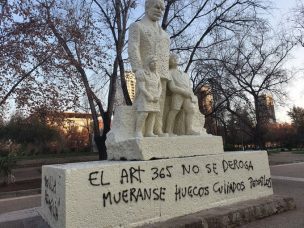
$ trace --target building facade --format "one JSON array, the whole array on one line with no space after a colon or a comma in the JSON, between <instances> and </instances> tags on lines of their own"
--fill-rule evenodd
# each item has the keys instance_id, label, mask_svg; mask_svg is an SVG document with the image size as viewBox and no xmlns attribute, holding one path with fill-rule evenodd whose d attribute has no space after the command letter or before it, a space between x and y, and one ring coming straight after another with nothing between
<instances>
[{"instance_id":1,"label":"building facade","mask_svg":"<svg viewBox=\"0 0 304 228\"><path fill-rule=\"evenodd\" d=\"M135 98L136 88L136 83L135 74L131 71L126 71L125 73L125 77L128 91L131 101L133 102Z\"/></svg>"},{"instance_id":2,"label":"building facade","mask_svg":"<svg viewBox=\"0 0 304 228\"><path fill-rule=\"evenodd\" d=\"M262 94L264 95L259 96L258 101L258 110L260 118L262 119L264 123L276 123L276 119L274 105L274 101L272 96L270 95Z\"/></svg>"}]
</instances>

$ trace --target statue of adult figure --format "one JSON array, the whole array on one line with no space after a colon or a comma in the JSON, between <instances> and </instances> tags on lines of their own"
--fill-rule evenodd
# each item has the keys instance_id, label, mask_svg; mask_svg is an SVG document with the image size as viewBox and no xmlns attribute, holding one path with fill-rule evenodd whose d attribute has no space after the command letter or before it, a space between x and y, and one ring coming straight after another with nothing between
<instances>
[{"instance_id":1,"label":"statue of adult figure","mask_svg":"<svg viewBox=\"0 0 304 228\"><path fill-rule=\"evenodd\" d=\"M144 60L151 55L156 56L157 60L156 67L157 67L156 71L161 79L162 93L159 101L160 105L160 111L155 120L155 124L154 133L160 136L167 136L163 132L163 120L164 106L166 95L167 83L170 79L169 67L170 45L170 39L168 34L163 30L159 24L159 22L162 17L165 7L163 0L145 0L145 15L139 22L135 22L131 24L129 32L128 51L129 57L133 72L137 75L140 75L144 74Z\"/></svg>"}]
</instances>

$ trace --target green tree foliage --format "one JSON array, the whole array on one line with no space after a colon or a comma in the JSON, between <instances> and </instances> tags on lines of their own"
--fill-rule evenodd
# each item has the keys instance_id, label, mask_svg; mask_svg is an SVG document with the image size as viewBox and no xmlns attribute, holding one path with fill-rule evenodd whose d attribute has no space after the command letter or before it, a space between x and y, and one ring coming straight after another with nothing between
<instances>
[{"instance_id":1,"label":"green tree foliage","mask_svg":"<svg viewBox=\"0 0 304 228\"><path fill-rule=\"evenodd\" d=\"M16 163L15 157L11 155L7 155L1 156L0 154L0 177L3 177L4 184L8 184L14 182L14 177L12 174L12 170Z\"/></svg>"},{"instance_id":2,"label":"green tree foliage","mask_svg":"<svg viewBox=\"0 0 304 228\"><path fill-rule=\"evenodd\" d=\"M304 129L304 108L294 106L288 113L288 114L292 120L292 124L300 131L303 131Z\"/></svg>"},{"instance_id":3,"label":"green tree foliage","mask_svg":"<svg viewBox=\"0 0 304 228\"><path fill-rule=\"evenodd\" d=\"M79 97L84 94L88 99L93 121L94 138L100 154L100 159L106 159L106 151L105 144L106 134L110 129L111 118L113 113L116 89L116 81L120 79L123 92L127 104L131 103L126 90L126 84L123 76L125 67L127 68L126 54L127 34L129 24L138 19L139 15L134 9L143 12L144 0L117 0L113 1L101 0L29 0L25 1L11 0L5 2L0 13L0 65L5 66L0 69L0 108L7 102L8 97L12 97L17 104L18 109L25 105L29 108L36 107L43 103L61 110L68 110L79 107ZM243 78L232 81L231 77L226 77L228 69L232 69L232 75L238 77L243 75L242 68L244 64L247 76L259 70L259 62L253 62L253 71L248 71L251 66L250 57L256 52L245 49L242 41L240 31L250 30L261 21L259 11L267 9L267 0L186 0L182 1L170 0L165 0L165 11L161 25L171 36L171 47L173 52L178 53L182 61L183 69L190 74L195 88L217 77L218 89L225 97L224 101L218 103L225 104L224 108L234 106L227 103L233 103L232 97L243 95L244 91L252 89L245 85L235 89L236 82L243 82ZM104 121L103 134L99 128L97 108ZM268 57L263 53L259 53L260 47L255 51L263 57ZM44 131L43 125L34 129ZM19 132L19 140L25 137ZM19 131L23 131L26 126L21 126ZM263 85L270 84L268 79ZM240 56L240 50L245 54ZM221 71L227 71L224 76Z\"/></svg>"},{"instance_id":4,"label":"green tree foliage","mask_svg":"<svg viewBox=\"0 0 304 228\"><path fill-rule=\"evenodd\" d=\"M296 131L295 139L298 147L303 147L304 145L304 108L294 106L288 113L288 114L292 120L292 125L295 127Z\"/></svg>"},{"instance_id":5,"label":"green tree foliage","mask_svg":"<svg viewBox=\"0 0 304 228\"><path fill-rule=\"evenodd\" d=\"M293 23L294 25L293 32L295 36L295 37L302 46L304 47L304 5L303 1L298 1L297 4L296 8L294 9L293 16Z\"/></svg>"},{"instance_id":6,"label":"green tree foliage","mask_svg":"<svg viewBox=\"0 0 304 228\"><path fill-rule=\"evenodd\" d=\"M26 118L17 114L12 117L9 122L0 127L0 140L4 146L3 147L4 153L18 152L25 153L44 153L49 151L49 144L56 141L60 141L60 136L59 131L55 128L49 126L46 122L42 122L35 116L30 117ZM15 145L20 145L20 147L15 147ZM11 151L14 145L14 151Z\"/></svg>"},{"instance_id":7,"label":"green tree foliage","mask_svg":"<svg viewBox=\"0 0 304 228\"><path fill-rule=\"evenodd\" d=\"M34 143L38 142L41 143L45 143L51 140L57 139L58 137L58 131L55 129L39 121L38 119L34 118L29 118L27 119L17 115L18 116L14 116L2 130L1 138L9 140L11 140L16 143Z\"/></svg>"},{"instance_id":8,"label":"green tree foliage","mask_svg":"<svg viewBox=\"0 0 304 228\"><path fill-rule=\"evenodd\" d=\"M265 138L268 143L270 147L285 148L291 149L297 147L297 142L296 137L297 133L295 128L293 125L286 123L282 123L284 124L271 124L269 125L267 130L268 130L266 135Z\"/></svg>"}]
</instances>

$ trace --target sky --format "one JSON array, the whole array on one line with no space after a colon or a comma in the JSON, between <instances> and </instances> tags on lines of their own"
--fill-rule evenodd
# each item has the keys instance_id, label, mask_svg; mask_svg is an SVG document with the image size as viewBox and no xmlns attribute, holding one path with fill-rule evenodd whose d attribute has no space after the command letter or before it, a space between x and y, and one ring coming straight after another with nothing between
<instances>
[{"instance_id":1,"label":"sky","mask_svg":"<svg viewBox=\"0 0 304 228\"><path fill-rule=\"evenodd\" d=\"M286 87L288 98L279 104L278 102L275 102L276 117L278 122L292 122L287 114L288 110L294 106L304 107L304 70L303 72L298 73L295 78L290 81ZM269 11L269 14L264 16L269 17L270 21L274 28L275 28L286 22L287 18L292 16L291 10L296 7L297 1L304 1L304 0L269 0L273 2L272 3L273 10ZM292 53L292 58L287 61L285 66L287 69L294 70L301 68L304 69L304 48L299 46L300 47L296 47ZM143 6L143 1L144 0L140 1L142 8Z\"/></svg>"},{"instance_id":2,"label":"sky","mask_svg":"<svg viewBox=\"0 0 304 228\"><path fill-rule=\"evenodd\" d=\"M284 105L282 106L279 105L277 101L275 104L276 116L278 122L289 122L291 121L286 112L295 105L304 108L304 71L298 73L288 84L286 88L288 96L288 99L283 101ZM273 24L274 28L282 23L286 22L287 18L292 16L291 10L296 7L296 2L299 1L304 1L304 0L272 0L274 9L271 13L270 18L271 23ZM304 69L304 47L298 46L293 50L291 58L287 61L285 66L287 69L297 71L297 69Z\"/></svg>"}]
</instances>

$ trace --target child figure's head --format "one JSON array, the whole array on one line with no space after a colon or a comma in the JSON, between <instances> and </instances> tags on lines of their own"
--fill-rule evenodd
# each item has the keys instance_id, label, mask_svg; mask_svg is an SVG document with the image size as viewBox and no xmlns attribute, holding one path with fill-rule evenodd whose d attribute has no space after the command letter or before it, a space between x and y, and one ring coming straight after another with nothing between
<instances>
[{"instance_id":1,"label":"child figure's head","mask_svg":"<svg viewBox=\"0 0 304 228\"><path fill-rule=\"evenodd\" d=\"M177 55L172 53L171 55L170 53L169 64L169 69L176 68L177 68L178 60L179 59Z\"/></svg>"},{"instance_id":2,"label":"child figure's head","mask_svg":"<svg viewBox=\"0 0 304 228\"><path fill-rule=\"evenodd\" d=\"M155 72L156 70L157 58L154 56L148 56L146 60L147 68L151 70L149 71Z\"/></svg>"}]
</instances>

